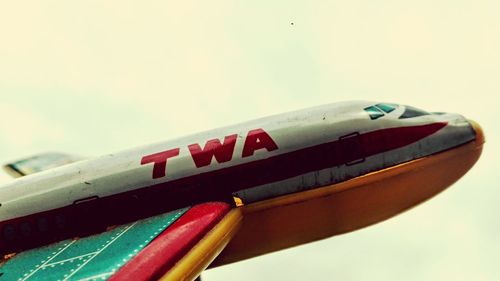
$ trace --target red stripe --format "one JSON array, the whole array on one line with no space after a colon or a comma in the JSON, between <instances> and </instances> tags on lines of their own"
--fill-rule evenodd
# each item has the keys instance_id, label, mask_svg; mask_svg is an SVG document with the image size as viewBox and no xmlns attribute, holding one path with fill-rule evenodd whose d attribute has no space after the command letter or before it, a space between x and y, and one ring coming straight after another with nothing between
<instances>
[{"instance_id":1,"label":"red stripe","mask_svg":"<svg viewBox=\"0 0 500 281\"><path fill-rule=\"evenodd\" d=\"M193 207L174 223L164 231L108 280L155 280L159 278L169 270L191 249L206 235L224 216L230 209L229 205L222 203L205 203Z\"/></svg>"},{"instance_id":2,"label":"red stripe","mask_svg":"<svg viewBox=\"0 0 500 281\"><path fill-rule=\"evenodd\" d=\"M370 132L362 135L363 148L366 156L374 155L382 152L391 150L402 147L415 142L438 131L447 125L447 122L440 122L426 125L406 127L391 128Z\"/></svg>"},{"instance_id":3,"label":"red stripe","mask_svg":"<svg viewBox=\"0 0 500 281\"><path fill-rule=\"evenodd\" d=\"M172 192L169 197L175 194L182 194L182 190L192 188L198 191L187 195L196 195L202 199L214 200L213 196L219 199L223 196L239 190L278 181L303 174L348 163L358 158L364 158L408 145L424 138L436 132L447 125L446 121L418 126L383 129L363 134L356 134L357 138L343 138L330 142L251 162L191 176L155 185L148 187L159 192ZM199 198L191 198L195 200Z\"/></svg>"}]
</instances>

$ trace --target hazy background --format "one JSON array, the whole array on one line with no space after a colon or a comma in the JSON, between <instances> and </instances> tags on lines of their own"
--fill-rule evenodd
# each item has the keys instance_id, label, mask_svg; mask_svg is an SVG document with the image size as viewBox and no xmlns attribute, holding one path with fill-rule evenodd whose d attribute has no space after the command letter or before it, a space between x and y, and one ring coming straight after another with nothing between
<instances>
[{"instance_id":1,"label":"hazy background","mask_svg":"<svg viewBox=\"0 0 500 281\"><path fill-rule=\"evenodd\" d=\"M500 1L303 1L294 4L289 1L123 1L2 1L0 5L0 162L48 150L63 151L93 156L267 115L321 104L354 99L384 101L409 104L432 111L459 112L479 122L486 132L487 142L481 160L466 176L444 193L419 207L383 223L359 231L209 271L204 274L205 280L500 280L499 158L500 122ZM8 177L1 172L0 182L9 181Z\"/></svg>"}]
</instances>

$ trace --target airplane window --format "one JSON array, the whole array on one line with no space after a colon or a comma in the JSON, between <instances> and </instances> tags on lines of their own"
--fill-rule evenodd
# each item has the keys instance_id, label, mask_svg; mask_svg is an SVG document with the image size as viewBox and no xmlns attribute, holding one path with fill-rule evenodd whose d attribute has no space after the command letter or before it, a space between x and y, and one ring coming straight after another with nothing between
<instances>
[{"instance_id":1,"label":"airplane window","mask_svg":"<svg viewBox=\"0 0 500 281\"><path fill-rule=\"evenodd\" d=\"M403 119L416 117L420 116L429 115L431 114L423 110L413 107L409 106L405 106L405 111L399 118L399 119Z\"/></svg>"},{"instance_id":2,"label":"airplane window","mask_svg":"<svg viewBox=\"0 0 500 281\"><path fill-rule=\"evenodd\" d=\"M11 241L15 239L16 232L15 229L13 225L6 225L3 229L3 236L6 240Z\"/></svg>"},{"instance_id":3,"label":"airplane window","mask_svg":"<svg viewBox=\"0 0 500 281\"><path fill-rule=\"evenodd\" d=\"M55 223L57 228L61 229L65 227L66 225L66 220L64 215L60 214L59 214L55 216Z\"/></svg>"},{"instance_id":4,"label":"airplane window","mask_svg":"<svg viewBox=\"0 0 500 281\"><path fill-rule=\"evenodd\" d=\"M384 116L384 114L381 110L374 106L370 106L363 109L369 114L369 115L372 120L378 119L379 118L383 116Z\"/></svg>"},{"instance_id":5,"label":"airplane window","mask_svg":"<svg viewBox=\"0 0 500 281\"><path fill-rule=\"evenodd\" d=\"M22 222L20 226L20 231L22 235L26 237L31 235L32 231L31 225L27 222Z\"/></svg>"},{"instance_id":6,"label":"airplane window","mask_svg":"<svg viewBox=\"0 0 500 281\"><path fill-rule=\"evenodd\" d=\"M47 232L49 229L49 223L47 218L43 217L37 219L37 227L40 232Z\"/></svg>"},{"instance_id":7,"label":"airplane window","mask_svg":"<svg viewBox=\"0 0 500 281\"><path fill-rule=\"evenodd\" d=\"M375 106L380 109L386 113L389 113L395 110L397 106L398 105L388 104L380 103L382 104L376 104Z\"/></svg>"}]
</instances>

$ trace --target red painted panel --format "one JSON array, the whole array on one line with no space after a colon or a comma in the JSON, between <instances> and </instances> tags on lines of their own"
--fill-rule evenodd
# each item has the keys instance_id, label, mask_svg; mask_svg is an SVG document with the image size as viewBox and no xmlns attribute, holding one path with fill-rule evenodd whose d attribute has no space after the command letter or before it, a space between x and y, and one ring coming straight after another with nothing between
<instances>
[{"instance_id":1,"label":"red painted panel","mask_svg":"<svg viewBox=\"0 0 500 281\"><path fill-rule=\"evenodd\" d=\"M171 268L208 232L219 222L230 209L228 204L216 202L218 203L206 203L194 206L156 238L147 246L108 280L151 280L158 279Z\"/></svg>"},{"instance_id":2,"label":"red painted panel","mask_svg":"<svg viewBox=\"0 0 500 281\"><path fill-rule=\"evenodd\" d=\"M402 147L415 142L438 131L447 125L447 122L438 122L435 123L417 126L391 128L370 132L362 135L362 143L365 154L368 156L374 155L378 153Z\"/></svg>"}]
</instances>

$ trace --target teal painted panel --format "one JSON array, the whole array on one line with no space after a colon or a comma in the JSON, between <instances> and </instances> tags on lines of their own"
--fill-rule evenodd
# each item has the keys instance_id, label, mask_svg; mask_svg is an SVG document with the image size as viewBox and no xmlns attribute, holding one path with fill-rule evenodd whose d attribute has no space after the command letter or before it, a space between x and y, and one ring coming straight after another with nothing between
<instances>
[{"instance_id":1,"label":"teal painted panel","mask_svg":"<svg viewBox=\"0 0 500 281\"><path fill-rule=\"evenodd\" d=\"M0 269L0 280L83 280L106 280L115 272L139 252L170 225L186 212L188 208L182 209L117 227L109 231L99 234L79 239L72 239L63 241L47 246L23 252L8 260Z\"/></svg>"}]
</instances>

